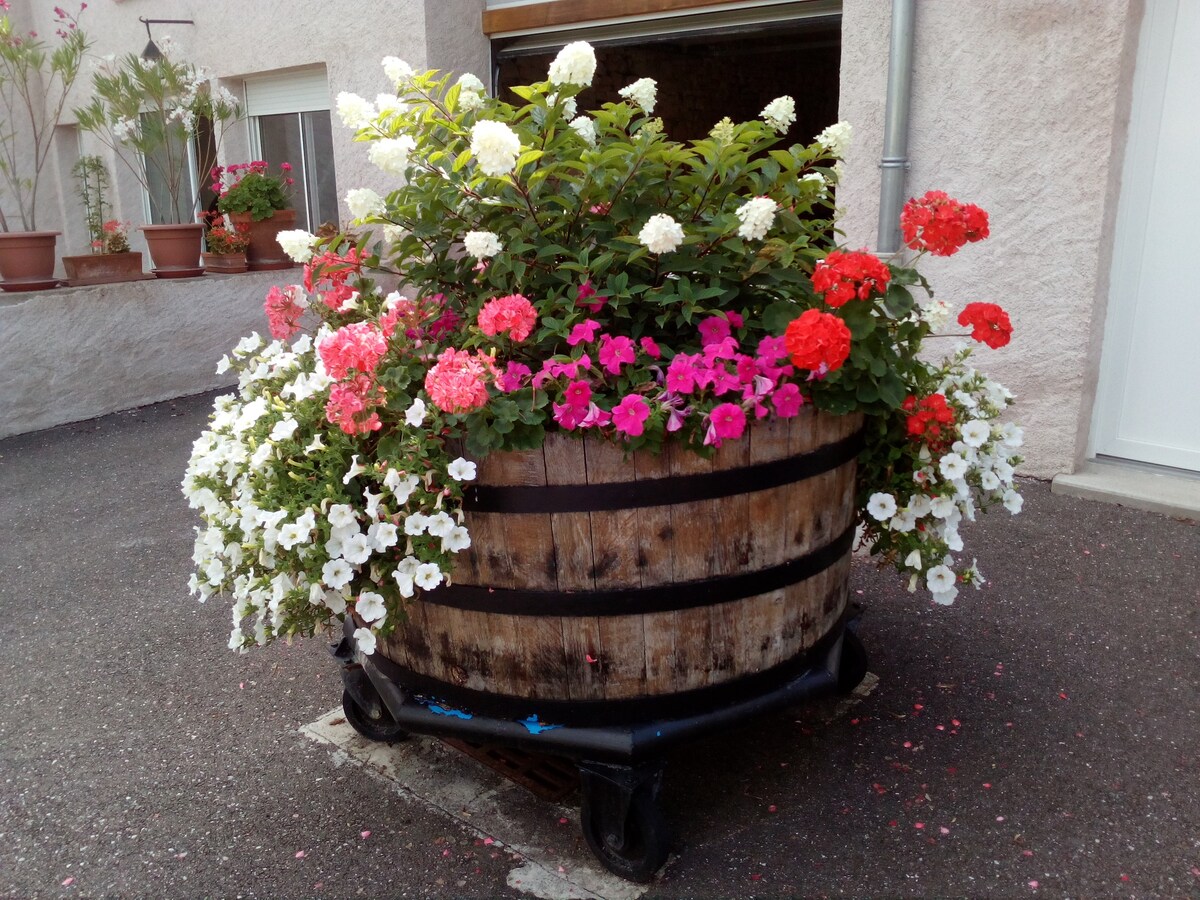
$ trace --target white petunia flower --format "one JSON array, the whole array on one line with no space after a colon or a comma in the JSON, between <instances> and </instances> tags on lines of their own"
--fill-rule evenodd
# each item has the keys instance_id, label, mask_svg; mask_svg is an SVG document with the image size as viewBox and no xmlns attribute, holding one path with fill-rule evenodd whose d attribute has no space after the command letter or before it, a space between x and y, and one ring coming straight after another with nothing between
<instances>
[{"instance_id":1,"label":"white petunia flower","mask_svg":"<svg viewBox=\"0 0 1200 900\"><path fill-rule=\"evenodd\" d=\"M786 133L791 126L796 121L794 100L791 96L785 95L772 100L759 114L767 124L780 134Z\"/></svg>"},{"instance_id":2,"label":"white petunia flower","mask_svg":"<svg viewBox=\"0 0 1200 900\"><path fill-rule=\"evenodd\" d=\"M342 92L337 95L336 102L336 110L343 123L348 127L356 129L371 124L377 114L373 105L364 98L350 92Z\"/></svg>"},{"instance_id":3,"label":"white petunia flower","mask_svg":"<svg viewBox=\"0 0 1200 900\"><path fill-rule=\"evenodd\" d=\"M376 551L383 552L398 543L398 529L396 525L389 522L377 522L368 528L367 535Z\"/></svg>"},{"instance_id":4,"label":"white petunia flower","mask_svg":"<svg viewBox=\"0 0 1200 900\"><path fill-rule=\"evenodd\" d=\"M330 611L336 615L342 615L346 610L346 594L342 591L324 591L323 601L325 605Z\"/></svg>"},{"instance_id":5,"label":"white petunia flower","mask_svg":"<svg viewBox=\"0 0 1200 900\"><path fill-rule=\"evenodd\" d=\"M990 470L984 470L980 476L980 486L985 490L990 491L994 491L1001 486L1001 481L994 471Z\"/></svg>"},{"instance_id":6,"label":"white petunia flower","mask_svg":"<svg viewBox=\"0 0 1200 900\"><path fill-rule=\"evenodd\" d=\"M839 122L826 128L817 136L816 141L824 146L830 151L830 155L839 159L843 159L850 145L853 130L851 125L846 122Z\"/></svg>"},{"instance_id":7,"label":"white petunia flower","mask_svg":"<svg viewBox=\"0 0 1200 900\"><path fill-rule=\"evenodd\" d=\"M400 476L399 470L391 469L384 479L384 484L393 494L399 504L405 504L419 485L420 479L414 475Z\"/></svg>"},{"instance_id":8,"label":"white petunia flower","mask_svg":"<svg viewBox=\"0 0 1200 900\"><path fill-rule=\"evenodd\" d=\"M1024 433L1022 428L1011 423L1006 423L1000 428L1001 441L1004 446L1011 448L1018 448L1023 445L1023 439Z\"/></svg>"},{"instance_id":9,"label":"white petunia flower","mask_svg":"<svg viewBox=\"0 0 1200 900\"><path fill-rule=\"evenodd\" d=\"M296 419L289 414L274 425L269 435L269 439L275 441L284 440L291 437L298 428L298 423Z\"/></svg>"},{"instance_id":10,"label":"white petunia flower","mask_svg":"<svg viewBox=\"0 0 1200 900\"><path fill-rule=\"evenodd\" d=\"M990 426L988 422L980 419L975 419L966 423L961 427L960 432L964 443L971 447L978 448L983 446L990 436Z\"/></svg>"},{"instance_id":11,"label":"white petunia flower","mask_svg":"<svg viewBox=\"0 0 1200 900\"><path fill-rule=\"evenodd\" d=\"M384 495L382 492L378 493L372 493L369 488L364 488L363 495L365 501L364 512L369 519L373 520L377 517L379 504Z\"/></svg>"},{"instance_id":12,"label":"white petunia flower","mask_svg":"<svg viewBox=\"0 0 1200 900\"><path fill-rule=\"evenodd\" d=\"M352 463L342 480L343 485L348 485L350 481L366 470L366 467L362 465L358 462L358 454L352 455Z\"/></svg>"},{"instance_id":13,"label":"white petunia flower","mask_svg":"<svg viewBox=\"0 0 1200 900\"><path fill-rule=\"evenodd\" d=\"M423 563L418 566L414 575L414 580L417 586L424 590L432 590L442 583L444 576L438 566L432 563Z\"/></svg>"},{"instance_id":14,"label":"white petunia flower","mask_svg":"<svg viewBox=\"0 0 1200 900\"><path fill-rule=\"evenodd\" d=\"M958 594L958 590L957 586L953 586L946 591L931 591L931 598L936 604L947 606L952 605Z\"/></svg>"},{"instance_id":15,"label":"white petunia flower","mask_svg":"<svg viewBox=\"0 0 1200 900\"><path fill-rule=\"evenodd\" d=\"M386 607L382 595L368 591L363 591L359 596L355 604L355 611L364 621L379 623L386 618Z\"/></svg>"},{"instance_id":16,"label":"white petunia flower","mask_svg":"<svg viewBox=\"0 0 1200 900\"><path fill-rule=\"evenodd\" d=\"M427 409L426 405L423 400L416 397L405 412L405 421L411 427L416 428L421 426L424 421Z\"/></svg>"},{"instance_id":17,"label":"white petunia flower","mask_svg":"<svg viewBox=\"0 0 1200 900\"><path fill-rule=\"evenodd\" d=\"M284 550L290 550L295 546L306 541L311 533L311 527L305 527L298 523L290 523L279 529L278 543Z\"/></svg>"},{"instance_id":18,"label":"white petunia flower","mask_svg":"<svg viewBox=\"0 0 1200 900\"><path fill-rule=\"evenodd\" d=\"M650 78L641 78L630 85L619 90L619 94L639 107L648 115L652 113L656 103L657 93L657 84L655 80Z\"/></svg>"},{"instance_id":19,"label":"white petunia flower","mask_svg":"<svg viewBox=\"0 0 1200 900\"><path fill-rule=\"evenodd\" d=\"M494 177L501 177L511 172L515 165L521 149L520 140L516 133L504 123L488 120L475 122L471 130L470 150L483 174Z\"/></svg>"},{"instance_id":20,"label":"white petunia flower","mask_svg":"<svg viewBox=\"0 0 1200 900\"><path fill-rule=\"evenodd\" d=\"M882 521L895 515L897 507L894 497L887 493L878 492L871 495L867 508L869 514L878 521Z\"/></svg>"},{"instance_id":21,"label":"white petunia flower","mask_svg":"<svg viewBox=\"0 0 1200 900\"><path fill-rule=\"evenodd\" d=\"M1010 489L1004 493L1002 500L1004 506L1014 515L1019 513L1023 506L1023 497L1016 491Z\"/></svg>"},{"instance_id":22,"label":"white petunia flower","mask_svg":"<svg viewBox=\"0 0 1200 900\"><path fill-rule=\"evenodd\" d=\"M930 514L931 510L931 502L929 496L922 494L919 494L910 496L907 507L912 514L918 518L921 518Z\"/></svg>"},{"instance_id":23,"label":"white petunia flower","mask_svg":"<svg viewBox=\"0 0 1200 900\"><path fill-rule=\"evenodd\" d=\"M587 116L578 116L570 122L569 127L573 130L591 147L595 147L597 142L597 135L594 120Z\"/></svg>"},{"instance_id":24,"label":"white petunia flower","mask_svg":"<svg viewBox=\"0 0 1200 900\"><path fill-rule=\"evenodd\" d=\"M934 593L945 592L955 587L956 575L950 567L944 564L940 564L929 569L926 575L926 582L930 591Z\"/></svg>"},{"instance_id":25,"label":"white petunia flower","mask_svg":"<svg viewBox=\"0 0 1200 900\"><path fill-rule=\"evenodd\" d=\"M471 541L468 530L463 526L456 526L442 538L442 547L443 551L456 553L471 547Z\"/></svg>"},{"instance_id":26,"label":"white petunia flower","mask_svg":"<svg viewBox=\"0 0 1200 900\"><path fill-rule=\"evenodd\" d=\"M346 562L355 565L360 565L368 560L373 548L372 540L365 534L359 532L351 535L344 539L342 546L342 555Z\"/></svg>"},{"instance_id":27,"label":"white petunia flower","mask_svg":"<svg viewBox=\"0 0 1200 900\"><path fill-rule=\"evenodd\" d=\"M916 516L909 510L903 510L892 518L888 523L889 530L904 533L912 531L916 526Z\"/></svg>"},{"instance_id":28,"label":"white petunia flower","mask_svg":"<svg viewBox=\"0 0 1200 900\"><path fill-rule=\"evenodd\" d=\"M476 464L461 457L454 459L448 466L447 471L448 475L457 481L470 481L475 479L477 472Z\"/></svg>"},{"instance_id":29,"label":"white petunia flower","mask_svg":"<svg viewBox=\"0 0 1200 900\"><path fill-rule=\"evenodd\" d=\"M357 517L353 508L348 504L334 504L329 509L327 518L331 526L336 529L357 528Z\"/></svg>"},{"instance_id":30,"label":"white petunia flower","mask_svg":"<svg viewBox=\"0 0 1200 900\"><path fill-rule=\"evenodd\" d=\"M335 590L347 584L352 580L354 572L350 565L343 559L334 559L326 562L322 569L322 582L327 586Z\"/></svg>"},{"instance_id":31,"label":"white petunia flower","mask_svg":"<svg viewBox=\"0 0 1200 900\"><path fill-rule=\"evenodd\" d=\"M376 192L368 188L356 188L348 191L344 199L353 219L357 221L361 221L374 216L381 216L385 211L383 200Z\"/></svg>"},{"instance_id":32,"label":"white petunia flower","mask_svg":"<svg viewBox=\"0 0 1200 900\"><path fill-rule=\"evenodd\" d=\"M394 56L383 57L382 64L385 75L397 88L401 87L414 76L414 70L408 63Z\"/></svg>"},{"instance_id":33,"label":"white petunia flower","mask_svg":"<svg viewBox=\"0 0 1200 900\"><path fill-rule=\"evenodd\" d=\"M376 651L377 643L376 637L369 629L360 627L353 632L353 637L358 651L367 656L371 655Z\"/></svg>"},{"instance_id":34,"label":"white petunia flower","mask_svg":"<svg viewBox=\"0 0 1200 900\"><path fill-rule=\"evenodd\" d=\"M920 571L922 565L922 561L920 551L917 549L913 549L904 561L904 566Z\"/></svg>"},{"instance_id":35,"label":"white petunia flower","mask_svg":"<svg viewBox=\"0 0 1200 900\"><path fill-rule=\"evenodd\" d=\"M638 235L638 240L652 252L658 254L674 251L681 244L684 238L683 228L669 215L661 213L651 217Z\"/></svg>"},{"instance_id":36,"label":"white petunia flower","mask_svg":"<svg viewBox=\"0 0 1200 900\"><path fill-rule=\"evenodd\" d=\"M415 582L412 574L399 568L393 572L393 577L403 598L412 598L415 594Z\"/></svg>"},{"instance_id":37,"label":"white petunia flower","mask_svg":"<svg viewBox=\"0 0 1200 900\"><path fill-rule=\"evenodd\" d=\"M433 515L426 517L426 529L430 535L445 538L455 526L454 519L442 510Z\"/></svg>"},{"instance_id":38,"label":"white petunia flower","mask_svg":"<svg viewBox=\"0 0 1200 900\"><path fill-rule=\"evenodd\" d=\"M757 197L749 200L738 209L735 214L741 223L738 229L738 235L746 239L755 240L762 240L773 224L777 208L775 201L767 197Z\"/></svg>"},{"instance_id":39,"label":"white petunia flower","mask_svg":"<svg viewBox=\"0 0 1200 900\"><path fill-rule=\"evenodd\" d=\"M325 447L321 434L316 434L304 451L306 455L321 449L325 449Z\"/></svg>"},{"instance_id":40,"label":"white petunia flower","mask_svg":"<svg viewBox=\"0 0 1200 900\"><path fill-rule=\"evenodd\" d=\"M425 532L429 522L429 517L420 513L415 513L406 517L404 527L405 534L411 536L416 536Z\"/></svg>"},{"instance_id":41,"label":"white petunia flower","mask_svg":"<svg viewBox=\"0 0 1200 900\"><path fill-rule=\"evenodd\" d=\"M463 239L464 248L468 254L478 259L487 259L501 252L503 248L499 238L494 232L486 231L472 231L467 233Z\"/></svg>"},{"instance_id":42,"label":"white petunia flower","mask_svg":"<svg viewBox=\"0 0 1200 900\"><path fill-rule=\"evenodd\" d=\"M941 458L939 465L939 469L943 477L950 482L964 477L969 468L967 462L959 454L951 452Z\"/></svg>"},{"instance_id":43,"label":"white petunia flower","mask_svg":"<svg viewBox=\"0 0 1200 900\"><path fill-rule=\"evenodd\" d=\"M956 510L954 499L953 497L939 496L931 500L931 513L936 517L942 519L949 518Z\"/></svg>"},{"instance_id":44,"label":"white petunia flower","mask_svg":"<svg viewBox=\"0 0 1200 900\"><path fill-rule=\"evenodd\" d=\"M410 155L416 145L413 138L404 135L396 138L387 138L372 142L368 149L368 157L371 162L383 171L401 179L402 187L410 162Z\"/></svg>"},{"instance_id":45,"label":"white petunia flower","mask_svg":"<svg viewBox=\"0 0 1200 900\"><path fill-rule=\"evenodd\" d=\"M597 63L594 49L587 42L579 41L568 44L559 52L549 68L548 79L554 85L571 84L585 87L592 85Z\"/></svg>"}]
</instances>

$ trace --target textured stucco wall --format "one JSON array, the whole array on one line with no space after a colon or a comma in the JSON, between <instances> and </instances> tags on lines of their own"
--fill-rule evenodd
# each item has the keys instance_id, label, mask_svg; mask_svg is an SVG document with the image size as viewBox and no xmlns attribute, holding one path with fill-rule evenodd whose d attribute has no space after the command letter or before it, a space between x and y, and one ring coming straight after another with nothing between
<instances>
[{"instance_id":1,"label":"textured stucco wall","mask_svg":"<svg viewBox=\"0 0 1200 900\"><path fill-rule=\"evenodd\" d=\"M173 280L153 280L0 296L0 437L37 430L233 384L232 373L216 375L216 364L243 336L254 331L267 332L262 300L271 284L298 278L299 270Z\"/></svg>"},{"instance_id":2,"label":"textured stucco wall","mask_svg":"<svg viewBox=\"0 0 1200 900\"><path fill-rule=\"evenodd\" d=\"M1027 428L1025 473L1045 477L1072 470L1080 459L1091 408L1106 294L1111 227L1128 111L1128 90L1141 11L1139 0L1007 0L1001 3L964 3L959 0L919 0L917 5L907 197L937 188L984 207L990 212L992 237L949 259L927 259L922 266L940 296L958 305L975 300L1001 303L1011 314L1015 330L1014 343L1000 351L979 349L978 362L1019 396L1014 416ZM875 247L891 4L874 0L844 0L840 115L857 129L838 203L847 210L843 222L850 245Z\"/></svg>"}]
</instances>

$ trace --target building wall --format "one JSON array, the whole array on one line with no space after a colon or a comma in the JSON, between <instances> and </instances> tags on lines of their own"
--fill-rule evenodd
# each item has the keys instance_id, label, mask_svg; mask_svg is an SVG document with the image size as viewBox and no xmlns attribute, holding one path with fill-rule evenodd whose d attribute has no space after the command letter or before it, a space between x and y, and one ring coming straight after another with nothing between
<instances>
[{"instance_id":1,"label":"building wall","mask_svg":"<svg viewBox=\"0 0 1200 900\"><path fill-rule=\"evenodd\" d=\"M484 0L338 0L325 4L277 0L170 0L116 0L90 3L79 22L93 42L92 55L140 53L147 43L146 27L137 19L193 19L195 25L151 25L156 42L168 35L180 49L182 57L206 68L239 96L241 81L248 76L321 64L327 67L331 108L339 91L350 91L371 99L390 89L379 64L384 56L398 56L419 69L426 67L471 70L486 81L489 62L489 46L479 27ZM43 180L46 226L65 230L58 249L61 253L86 252L86 234L69 171L79 152L98 153L110 161L110 174L117 175L117 216L136 225L144 223L140 188L132 176L90 135L77 136L70 126L74 119L68 112L58 145L53 174ZM334 161L340 198L353 187L371 187L381 192L390 188L386 176L368 163L365 144L354 144L351 130L344 128L333 112ZM14 0L14 5L28 5L23 17L42 34L53 35L53 4L36 0ZM239 122L228 135L221 162L242 162L248 158L248 125ZM67 107L82 105L89 97L90 80L82 76Z\"/></svg>"},{"instance_id":2,"label":"building wall","mask_svg":"<svg viewBox=\"0 0 1200 900\"><path fill-rule=\"evenodd\" d=\"M1083 458L1099 359L1114 216L1141 5L1140 0L1079 0L1069 3L1028 0L965 4L958 0L918 0L916 12L908 197L937 188L989 210L992 237L948 259L926 259L921 266L940 296L959 306L971 301L997 302L1010 312L1015 330L1013 343L999 352L982 348L976 353L981 366L1019 395L1014 415L1027 429L1025 473L1045 477L1072 470ZM844 0L840 115L857 130L839 197L849 244L875 248L891 4L872 0Z\"/></svg>"}]
</instances>

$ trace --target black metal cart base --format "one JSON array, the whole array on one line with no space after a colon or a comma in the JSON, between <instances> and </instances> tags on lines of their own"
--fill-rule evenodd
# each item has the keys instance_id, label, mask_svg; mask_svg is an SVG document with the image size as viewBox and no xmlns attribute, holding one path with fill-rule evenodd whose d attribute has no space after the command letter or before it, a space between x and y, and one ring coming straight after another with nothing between
<instances>
[{"instance_id":1,"label":"black metal cart base","mask_svg":"<svg viewBox=\"0 0 1200 900\"><path fill-rule=\"evenodd\" d=\"M347 618L342 641L330 647L342 666L343 705L348 722L363 736L378 741L399 741L414 733L501 745L572 758L580 768L582 796L581 829L590 849L607 869L636 883L650 880L666 860L671 844L659 803L666 752L677 744L736 725L751 718L824 695L852 691L866 675L868 658L855 632L857 618L853 612L805 654L768 671L715 686L662 697L612 701L559 702L495 696L429 680L377 655L359 655L353 637L354 623Z\"/></svg>"}]
</instances>

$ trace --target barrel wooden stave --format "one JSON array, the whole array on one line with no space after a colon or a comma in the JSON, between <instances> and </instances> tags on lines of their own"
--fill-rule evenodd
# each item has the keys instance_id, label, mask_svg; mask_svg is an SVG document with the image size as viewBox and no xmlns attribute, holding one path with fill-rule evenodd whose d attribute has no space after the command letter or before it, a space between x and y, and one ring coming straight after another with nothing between
<instances>
[{"instance_id":1,"label":"barrel wooden stave","mask_svg":"<svg viewBox=\"0 0 1200 900\"><path fill-rule=\"evenodd\" d=\"M687 609L619 616L519 616L439 605L435 595L410 607L410 617L381 646L385 656L415 671L449 683L507 696L569 700L595 700L669 694L719 683L784 663L815 643L836 624L847 601L849 553L833 565L801 582L748 598ZM853 521L854 467L852 462L792 484L717 499L628 510L536 514L468 513L472 549L458 555L453 582L502 588L577 591L612 588L650 588L771 567L820 548L844 533ZM479 463L479 482L492 485L600 484L724 470L808 452L851 435L861 424L859 417L834 417L806 410L794 420L755 423L744 440L725 443L709 461L670 445L660 457L641 452L626 460L621 449L605 442L552 433L541 450L492 455Z\"/></svg>"}]
</instances>

